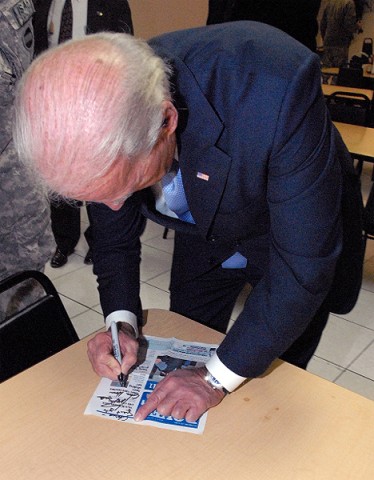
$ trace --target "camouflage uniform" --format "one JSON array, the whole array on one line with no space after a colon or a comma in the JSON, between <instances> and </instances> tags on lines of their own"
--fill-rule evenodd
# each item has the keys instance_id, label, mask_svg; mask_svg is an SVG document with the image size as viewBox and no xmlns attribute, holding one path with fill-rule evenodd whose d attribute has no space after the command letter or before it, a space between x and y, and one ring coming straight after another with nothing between
<instances>
[{"instance_id":1,"label":"camouflage uniform","mask_svg":"<svg viewBox=\"0 0 374 480\"><path fill-rule=\"evenodd\" d=\"M34 8L31 0L3 0L0 5L0 186L0 203L1 207L0 220L0 280L16 272L28 269L43 270L46 263L51 255L54 243L50 227L50 221L49 202L27 174L18 159L12 140L12 127L13 103L16 83L32 60L34 43L33 31L31 22ZM0 302L0 321L4 316L5 304L10 302L2 298Z\"/></svg>"}]
</instances>

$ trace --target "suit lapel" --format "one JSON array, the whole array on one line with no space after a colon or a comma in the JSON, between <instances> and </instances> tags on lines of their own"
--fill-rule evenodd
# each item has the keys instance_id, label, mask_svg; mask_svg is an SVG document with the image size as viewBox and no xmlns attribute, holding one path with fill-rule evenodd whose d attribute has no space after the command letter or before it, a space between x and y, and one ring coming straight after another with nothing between
<instances>
[{"instance_id":1,"label":"suit lapel","mask_svg":"<svg viewBox=\"0 0 374 480\"><path fill-rule=\"evenodd\" d=\"M183 63L179 62L175 66L178 76L177 107L183 112L179 124L177 133L179 152L179 161L186 195L191 212L196 222L198 230L207 237L222 196L231 164L231 157L216 145L224 132L224 125L201 91L193 76Z\"/></svg>"}]
</instances>

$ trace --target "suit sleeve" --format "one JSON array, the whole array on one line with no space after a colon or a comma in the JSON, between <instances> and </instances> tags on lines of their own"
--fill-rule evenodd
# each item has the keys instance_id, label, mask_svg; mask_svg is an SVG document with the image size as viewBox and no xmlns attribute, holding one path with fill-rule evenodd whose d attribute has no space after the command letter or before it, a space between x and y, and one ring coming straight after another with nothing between
<instances>
[{"instance_id":1,"label":"suit sleeve","mask_svg":"<svg viewBox=\"0 0 374 480\"><path fill-rule=\"evenodd\" d=\"M217 351L220 360L235 373L247 377L255 377L263 373L273 360L281 355L303 332L326 297L333 278L336 263L342 247L341 204L342 177L335 144L335 131L329 118L321 92L319 63L309 57L295 74L286 91L278 117L277 127L268 164L267 200L270 214L270 232L269 261L264 275L249 297L242 313Z\"/></svg>"},{"instance_id":2,"label":"suit sleeve","mask_svg":"<svg viewBox=\"0 0 374 480\"><path fill-rule=\"evenodd\" d=\"M97 276L100 300L105 318L111 313L118 310L126 310L135 314L141 322L141 306L139 294L140 288L140 255L141 249L140 236L145 226L145 219L139 212L139 195L133 194L119 211L114 211L102 204L92 204L90 208L90 223L92 227L93 242L92 246L94 262L94 272Z\"/></svg>"}]
</instances>

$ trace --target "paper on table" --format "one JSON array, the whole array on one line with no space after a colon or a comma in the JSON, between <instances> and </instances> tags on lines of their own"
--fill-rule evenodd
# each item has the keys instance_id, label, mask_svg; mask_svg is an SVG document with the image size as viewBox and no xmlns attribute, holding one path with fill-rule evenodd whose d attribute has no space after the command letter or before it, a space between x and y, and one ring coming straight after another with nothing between
<instances>
[{"instance_id":1,"label":"paper on table","mask_svg":"<svg viewBox=\"0 0 374 480\"><path fill-rule=\"evenodd\" d=\"M204 429L207 417L207 412L197 422L190 422L160 415L157 411L152 412L143 422L135 422L133 418L137 410L146 400L157 384L170 372L179 368L194 368L204 365L216 350L217 345L193 342L187 342L173 338L166 339L158 337L146 336L141 344L139 358L143 359L130 374L125 387L121 387L118 381L112 381L103 377L88 404L84 413L88 415L95 415L119 421L141 425L150 425L156 427L201 434Z\"/></svg>"}]
</instances>

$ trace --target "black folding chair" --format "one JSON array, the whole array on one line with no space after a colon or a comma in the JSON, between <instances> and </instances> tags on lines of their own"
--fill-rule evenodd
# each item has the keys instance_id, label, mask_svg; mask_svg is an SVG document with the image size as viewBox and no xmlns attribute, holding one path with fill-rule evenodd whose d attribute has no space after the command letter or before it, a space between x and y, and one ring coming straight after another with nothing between
<instances>
[{"instance_id":1,"label":"black folding chair","mask_svg":"<svg viewBox=\"0 0 374 480\"><path fill-rule=\"evenodd\" d=\"M330 113L331 118L333 121L362 126L371 126L371 118L372 114L371 103L369 97L361 93L343 91L345 90L343 88L342 91L337 91L326 97L326 103ZM361 174L363 166L363 158L353 158L357 160L356 169L358 174Z\"/></svg>"},{"instance_id":2,"label":"black folding chair","mask_svg":"<svg viewBox=\"0 0 374 480\"><path fill-rule=\"evenodd\" d=\"M362 51L362 52L366 54L369 58L370 57L373 55L373 39L369 37L367 37L363 40Z\"/></svg>"},{"instance_id":3,"label":"black folding chair","mask_svg":"<svg viewBox=\"0 0 374 480\"><path fill-rule=\"evenodd\" d=\"M79 339L70 319L54 286L48 277L39 271L25 271L13 275L0 282L0 295L25 282L32 280L38 283L44 293L41 297L25 306L19 311L6 318L0 325L0 382L7 379L45 359L78 341Z\"/></svg>"},{"instance_id":4,"label":"black folding chair","mask_svg":"<svg viewBox=\"0 0 374 480\"><path fill-rule=\"evenodd\" d=\"M359 88L363 88L363 71L362 67L357 68L347 67L340 67L337 79L336 85L341 86L345 86Z\"/></svg>"},{"instance_id":5,"label":"black folding chair","mask_svg":"<svg viewBox=\"0 0 374 480\"><path fill-rule=\"evenodd\" d=\"M370 121L370 115L371 103L369 97L364 94L352 92L347 92L342 89L341 91L337 91L326 97L326 103L331 115L332 120L345 123L364 126L368 126Z\"/></svg>"}]
</instances>

